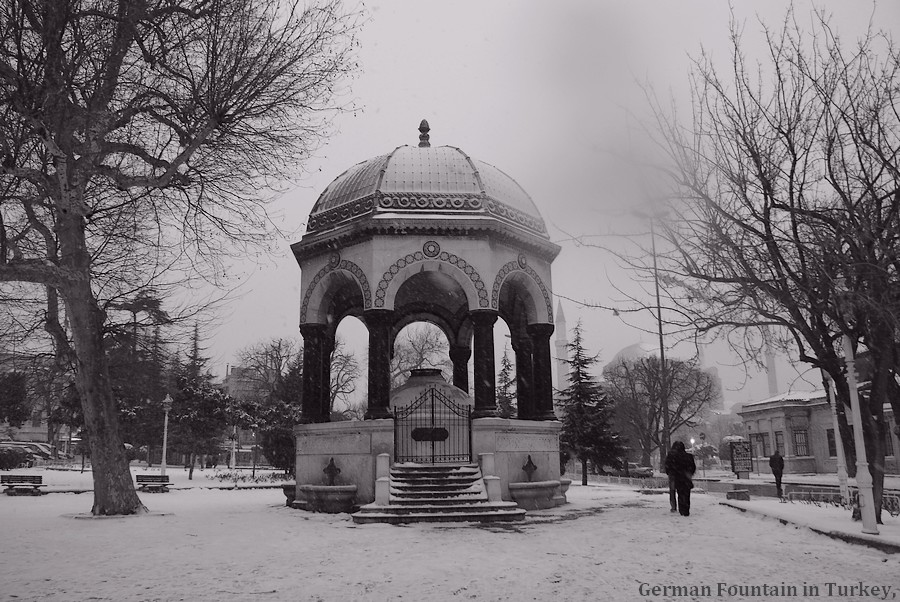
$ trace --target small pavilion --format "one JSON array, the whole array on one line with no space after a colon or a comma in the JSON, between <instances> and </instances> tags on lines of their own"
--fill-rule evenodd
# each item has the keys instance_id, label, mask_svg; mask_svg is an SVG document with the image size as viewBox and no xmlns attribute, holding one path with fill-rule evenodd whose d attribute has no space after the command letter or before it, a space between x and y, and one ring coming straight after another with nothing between
<instances>
[{"instance_id":1,"label":"small pavilion","mask_svg":"<svg viewBox=\"0 0 900 602\"><path fill-rule=\"evenodd\" d=\"M509 499L509 482L559 479L558 422L553 409L551 336L554 330L550 265L561 249L550 240L543 220L530 196L506 173L451 146L431 146L428 122L421 121L418 146L403 146L350 167L324 190L310 213L306 235L291 248L301 269L300 331L304 340L302 423L297 426L297 484L323 482L322 469L333 459L340 471L338 482L356 485L359 504L374 501L378 455L387 454L392 464L397 462L396 415L391 402L390 364L394 339L407 324L424 321L436 325L447 338L453 370L452 385L471 401L470 461L477 462L483 453L495 454L493 471L500 480L503 499ZM368 330L368 405L363 421L329 422L330 358L338 325L347 315L359 318ZM507 324L515 357L518 416L509 419L497 418L494 326L499 318ZM538 468L526 477L521 468L529 459ZM473 382L469 382L469 362L473 362Z\"/></svg>"}]
</instances>

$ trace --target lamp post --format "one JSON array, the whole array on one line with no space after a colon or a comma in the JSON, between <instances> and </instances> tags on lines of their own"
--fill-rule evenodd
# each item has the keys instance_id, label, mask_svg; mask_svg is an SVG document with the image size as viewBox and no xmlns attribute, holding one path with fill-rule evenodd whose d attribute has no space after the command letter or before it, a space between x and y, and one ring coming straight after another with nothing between
<instances>
[{"instance_id":1,"label":"lamp post","mask_svg":"<svg viewBox=\"0 0 900 602\"><path fill-rule=\"evenodd\" d=\"M232 471L236 470L236 448L238 435L237 432L237 427L233 425L233 430L231 436L230 456L229 467Z\"/></svg>"},{"instance_id":2,"label":"lamp post","mask_svg":"<svg viewBox=\"0 0 900 602\"><path fill-rule=\"evenodd\" d=\"M869 534L879 534L875 513L873 489L873 483L867 460L863 436L862 422L855 367L855 358L852 347L852 342L849 335L843 334L843 348L847 372L847 377L853 422L854 441L856 456L856 477L858 492L858 501L863 525L862 532Z\"/></svg>"},{"instance_id":3,"label":"lamp post","mask_svg":"<svg viewBox=\"0 0 900 602\"><path fill-rule=\"evenodd\" d=\"M856 479L858 491L858 502L863 525L862 532L868 534L879 534L875 514L873 488L873 483L867 460L863 436L862 422L854 354L852 341L849 334L845 330L842 334L842 342L853 422L854 444L856 455ZM836 282L836 291L838 295L838 302L847 295L843 278L839 278Z\"/></svg>"},{"instance_id":4,"label":"lamp post","mask_svg":"<svg viewBox=\"0 0 900 602\"><path fill-rule=\"evenodd\" d=\"M654 215L649 217L651 240L651 249L656 303L659 346L660 365L659 398L662 415L662 451L660 455L660 460L662 467L671 445L670 440L670 423L668 397L666 389L666 366L661 309L661 301L656 246L655 223Z\"/></svg>"},{"instance_id":5,"label":"lamp post","mask_svg":"<svg viewBox=\"0 0 900 602\"><path fill-rule=\"evenodd\" d=\"M168 422L169 412L174 401L168 393L163 400L162 404L164 411L164 426L160 475L165 477L166 473L167 436Z\"/></svg>"},{"instance_id":6,"label":"lamp post","mask_svg":"<svg viewBox=\"0 0 900 602\"><path fill-rule=\"evenodd\" d=\"M830 406L832 417L834 435L835 441L837 465L836 470L842 503L847 504L849 500L848 474L846 468L846 463L843 446L836 409L837 400L833 394L830 377L826 372L822 371L823 383L825 387L826 399Z\"/></svg>"},{"instance_id":7,"label":"lamp post","mask_svg":"<svg viewBox=\"0 0 900 602\"><path fill-rule=\"evenodd\" d=\"M253 437L252 460L253 463L252 468L252 478L255 479L255 473L257 464L258 432L258 424L252 424L253 433Z\"/></svg>"}]
</instances>

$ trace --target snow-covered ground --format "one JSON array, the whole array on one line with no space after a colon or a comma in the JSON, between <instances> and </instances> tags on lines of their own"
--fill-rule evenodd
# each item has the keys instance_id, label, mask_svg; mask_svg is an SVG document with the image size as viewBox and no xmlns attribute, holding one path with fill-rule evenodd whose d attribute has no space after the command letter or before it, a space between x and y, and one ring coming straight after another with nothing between
<instances>
[{"instance_id":1,"label":"snow-covered ground","mask_svg":"<svg viewBox=\"0 0 900 602\"><path fill-rule=\"evenodd\" d=\"M695 494L690 518L669 513L666 495L643 495L626 487L571 485L568 506L530 513L522 524L483 526L471 524L355 525L348 515L311 514L285 507L281 489L237 491L194 488L141 496L153 514L139 517L78 520L70 517L90 510L91 494L56 494L40 496L0 496L0 599L56 601L89 600L141 601L160 600L433 601L456 600L753 600L786 599L760 589L768 585L796 600L847 599L880 599L882 595L854 595L837 587L890 585L887 599L900 599L900 557L824 537L811 531L720 505L721 496ZM794 512L820 512L822 507L780 504ZM893 530L900 519L885 517ZM753 593L740 587L760 587ZM817 586L819 596L807 593Z\"/></svg>"}]
</instances>

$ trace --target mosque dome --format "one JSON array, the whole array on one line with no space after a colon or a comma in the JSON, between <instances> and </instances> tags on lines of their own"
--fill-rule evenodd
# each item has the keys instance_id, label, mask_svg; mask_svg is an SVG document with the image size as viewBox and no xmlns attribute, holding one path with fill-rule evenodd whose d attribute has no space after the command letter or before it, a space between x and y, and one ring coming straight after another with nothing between
<instances>
[{"instance_id":1,"label":"mosque dome","mask_svg":"<svg viewBox=\"0 0 900 602\"><path fill-rule=\"evenodd\" d=\"M448 220L458 224L487 219L548 240L545 224L531 198L517 182L497 167L471 157L459 148L451 146L430 146L429 124L423 120L419 128L419 146L401 146L388 153L356 164L337 177L321 194L310 213L307 229L309 233L321 233L368 220L401 222L427 219L433 223Z\"/></svg>"}]
</instances>

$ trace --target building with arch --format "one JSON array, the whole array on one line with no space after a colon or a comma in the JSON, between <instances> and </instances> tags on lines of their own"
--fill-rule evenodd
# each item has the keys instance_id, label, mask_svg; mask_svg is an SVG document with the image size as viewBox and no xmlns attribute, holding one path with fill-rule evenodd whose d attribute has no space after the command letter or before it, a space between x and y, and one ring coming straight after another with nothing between
<instances>
[{"instance_id":1,"label":"building with arch","mask_svg":"<svg viewBox=\"0 0 900 602\"><path fill-rule=\"evenodd\" d=\"M403 146L350 167L323 191L309 215L307 233L291 248L301 269L300 330L304 340L303 424L298 427L298 481L321 479L322 461L334 457L343 478L358 485L360 502L374 499L375 459L379 453L394 454L389 362L395 337L409 323L424 321L436 325L447 337L453 370L452 385L472 397L472 455L518 447L540 467L538 477L559 477L558 454L558 423L553 409L551 336L554 332L550 265L561 249L550 241L543 219L528 194L506 173L451 146L431 146L428 122L421 122L418 146ZM328 424L329 359L339 322L349 315L361 319L368 331L368 399L364 422ZM508 421L496 417L494 326L499 318L509 326L517 373L518 417ZM518 475L501 474L504 492ZM469 382L469 361L474 367L473 382ZM522 454L507 458L512 467ZM504 465L497 472L516 472Z\"/></svg>"}]
</instances>

